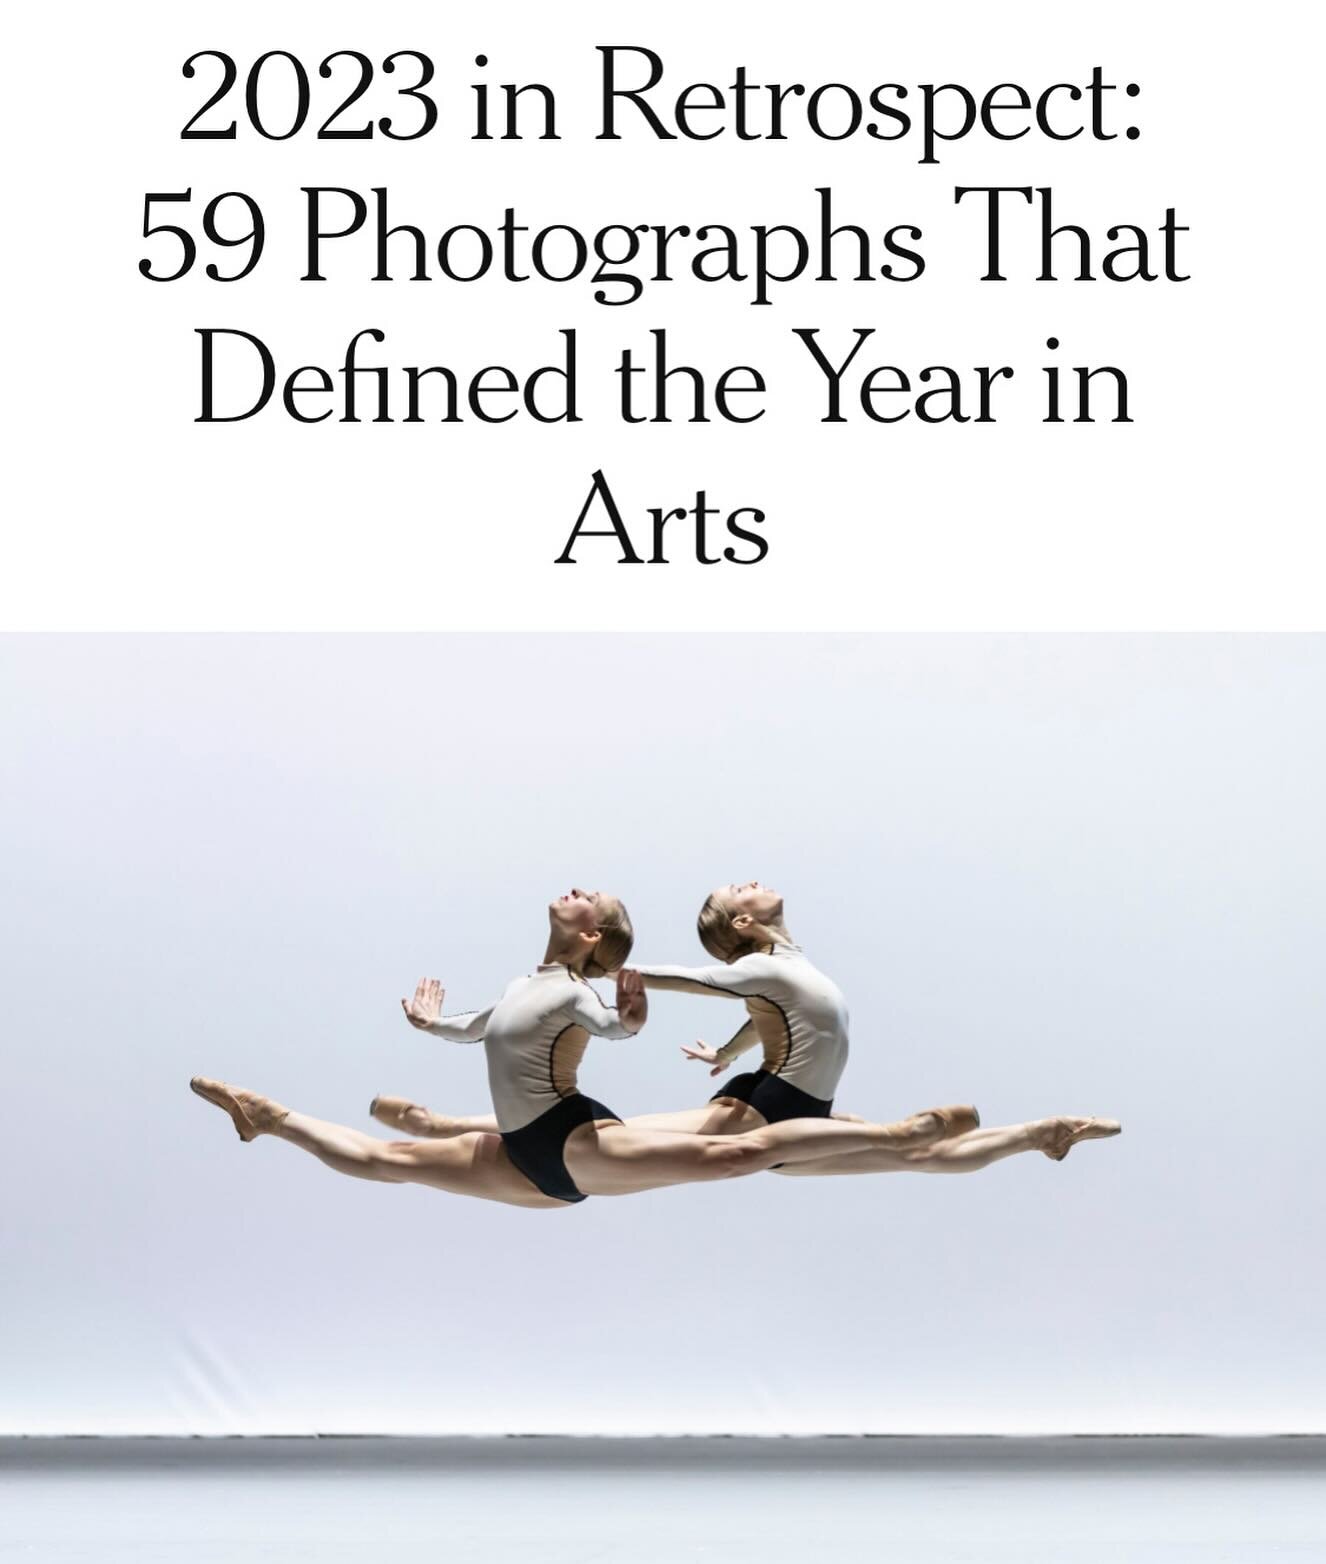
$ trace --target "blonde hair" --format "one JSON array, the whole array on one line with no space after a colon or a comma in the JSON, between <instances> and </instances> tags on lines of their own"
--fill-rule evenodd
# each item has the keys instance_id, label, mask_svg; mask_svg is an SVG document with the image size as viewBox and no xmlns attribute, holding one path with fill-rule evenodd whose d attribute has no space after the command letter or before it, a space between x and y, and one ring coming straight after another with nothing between
<instances>
[{"instance_id":1,"label":"blonde hair","mask_svg":"<svg viewBox=\"0 0 1326 1564\"><path fill-rule=\"evenodd\" d=\"M604 898L600 904L600 920L596 927L601 936L585 967L585 976L590 977L605 977L614 973L625 964L632 950L634 938L633 926L624 904L616 898Z\"/></svg>"},{"instance_id":2,"label":"blonde hair","mask_svg":"<svg viewBox=\"0 0 1326 1564\"><path fill-rule=\"evenodd\" d=\"M756 950L758 946L754 940L742 936L732 926L731 913L715 894L710 894L704 903L697 918L697 934L704 949L716 959L729 963Z\"/></svg>"}]
</instances>

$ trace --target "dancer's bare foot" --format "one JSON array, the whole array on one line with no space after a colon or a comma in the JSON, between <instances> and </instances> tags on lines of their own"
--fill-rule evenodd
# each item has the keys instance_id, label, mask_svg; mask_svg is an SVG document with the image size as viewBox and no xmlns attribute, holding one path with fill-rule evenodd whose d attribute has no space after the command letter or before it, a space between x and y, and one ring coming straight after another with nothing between
<instances>
[{"instance_id":1,"label":"dancer's bare foot","mask_svg":"<svg viewBox=\"0 0 1326 1564\"><path fill-rule=\"evenodd\" d=\"M1061 1116L1037 1122L1034 1126L1040 1148L1051 1160L1062 1161L1075 1144L1081 1141L1115 1137L1121 1133L1119 1121L1090 1117Z\"/></svg>"},{"instance_id":2,"label":"dancer's bare foot","mask_svg":"<svg viewBox=\"0 0 1326 1564\"><path fill-rule=\"evenodd\" d=\"M449 1122L445 1117L433 1114L429 1109L406 1099L380 1095L373 1099L369 1111L372 1117L385 1125L418 1138L450 1138L454 1133Z\"/></svg>"},{"instance_id":3,"label":"dancer's bare foot","mask_svg":"<svg viewBox=\"0 0 1326 1564\"><path fill-rule=\"evenodd\" d=\"M242 1141L248 1142L260 1134L273 1132L289 1112L287 1108L259 1094L202 1076L196 1076L190 1081L191 1088L196 1094L228 1113Z\"/></svg>"}]
</instances>

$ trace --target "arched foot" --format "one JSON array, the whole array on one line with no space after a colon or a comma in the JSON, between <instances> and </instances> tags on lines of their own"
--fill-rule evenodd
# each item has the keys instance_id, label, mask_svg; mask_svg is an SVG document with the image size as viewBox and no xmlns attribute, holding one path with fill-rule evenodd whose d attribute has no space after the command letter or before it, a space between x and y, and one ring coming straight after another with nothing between
<instances>
[{"instance_id":1,"label":"arched foot","mask_svg":"<svg viewBox=\"0 0 1326 1564\"><path fill-rule=\"evenodd\" d=\"M202 1098L225 1111L230 1117L241 1140L247 1143L260 1134L273 1132L290 1111L285 1107L259 1094L210 1078L195 1076L190 1083L191 1089Z\"/></svg>"}]
</instances>

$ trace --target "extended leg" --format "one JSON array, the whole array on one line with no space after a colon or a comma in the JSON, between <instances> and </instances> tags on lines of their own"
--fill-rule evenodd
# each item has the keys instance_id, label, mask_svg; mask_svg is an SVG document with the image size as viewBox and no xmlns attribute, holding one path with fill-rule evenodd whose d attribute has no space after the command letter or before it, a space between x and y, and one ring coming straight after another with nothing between
<instances>
[{"instance_id":1,"label":"extended leg","mask_svg":"<svg viewBox=\"0 0 1326 1564\"><path fill-rule=\"evenodd\" d=\"M261 1095L204 1078L195 1078L192 1086L196 1093L229 1113L242 1140L268 1134L299 1147L339 1173L376 1182L422 1184L439 1190L531 1208L562 1208L566 1203L541 1194L511 1163L499 1135L470 1134L438 1142L405 1140L387 1142L352 1128L291 1111Z\"/></svg>"},{"instance_id":2,"label":"extended leg","mask_svg":"<svg viewBox=\"0 0 1326 1564\"><path fill-rule=\"evenodd\" d=\"M768 1124L763 1115L749 1105L735 1098L718 1098L698 1108L630 1117L625 1122L633 1128L682 1133L719 1136L740 1134L763 1127Z\"/></svg>"},{"instance_id":3,"label":"extended leg","mask_svg":"<svg viewBox=\"0 0 1326 1564\"><path fill-rule=\"evenodd\" d=\"M626 1122L637 1128L684 1133L723 1135L739 1134L763 1126L767 1120L754 1109L736 1099L718 1099L699 1108L631 1117ZM403 1098L379 1096L372 1101L370 1112L373 1118L393 1128L421 1138L447 1138L474 1132L497 1133L498 1126L494 1116L453 1116L441 1114Z\"/></svg>"},{"instance_id":4,"label":"extended leg","mask_svg":"<svg viewBox=\"0 0 1326 1564\"><path fill-rule=\"evenodd\" d=\"M762 1113L739 1099L719 1097L697 1108L652 1114L630 1116L624 1122L635 1128L669 1132L709 1135L737 1135L762 1127L768 1122ZM389 1127L419 1138L449 1138L469 1133L496 1133L499 1127L493 1115L454 1116L441 1114L408 1099L379 1095L370 1104L370 1116ZM871 1122L851 1113L837 1112L831 1116L833 1122L864 1124ZM953 1134L958 1126L950 1119L945 1132Z\"/></svg>"},{"instance_id":5,"label":"extended leg","mask_svg":"<svg viewBox=\"0 0 1326 1564\"><path fill-rule=\"evenodd\" d=\"M836 1176L886 1172L963 1173L978 1171L1006 1157L1030 1151L1040 1151L1058 1161L1080 1140L1107 1138L1122 1132L1115 1121L1085 1118L1057 1117L1016 1125L981 1129L920 1149L902 1153L875 1150L794 1163L777 1170L789 1176Z\"/></svg>"},{"instance_id":6,"label":"extended leg","mask_svg":"<svg viewBox=\"0 0 1326 1564\"><path fill-rule=\"evenodd\" d=\"M577 1186L588 1195L624 1194L685 1183L709 1181L761 1172L778 1164L883 1149L898 1151L934 1143L949 1128L950 1114L974 1115L974 1109L930 1110L894 1125L857 1124L825 1119L790 1120L733 1136L709 1136L643 1129L620 1123L583 1124L568 1137L564 1152L566 1166Z\"/></svg>"},{"instance_id":7,"label":"extended leg","mask_svg":"<svg viewBox=\"0 0 1326 1564\"><path fill-rule=\"evenodd\" d=\"M768 1121L758 1109L737 1098L718 1097L698 1108L655 1114L630 1116L624 1122L635 1128L685 1133L720 1135L742 1134L767 1125ZM861 1116L843 1112L830 1114L830 1121L862 1125L874 1123ZM959 1126L970 1122L965 1118L959 1118L956 1123L951 1117L946 1123L946 1133L957 1133ZM956 1110L940 1110L950 1114Z\"/></svg>"}]
</instances>

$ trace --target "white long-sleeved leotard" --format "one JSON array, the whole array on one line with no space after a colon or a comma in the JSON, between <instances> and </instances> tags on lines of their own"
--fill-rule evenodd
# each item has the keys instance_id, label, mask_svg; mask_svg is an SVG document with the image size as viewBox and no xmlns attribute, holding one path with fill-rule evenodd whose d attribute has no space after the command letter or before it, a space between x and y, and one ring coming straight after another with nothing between
<instances>
[{"instance_id":1,"label":"white long-sleeved leotard","mask_svg":"<svg viewBox=\"0 0 1326 1564\"><path fill-rule=\"evenodd\" d=\"M750 1019L718 1053L718 1059L727 1064L758 1044L764 1045L763 1068L814 1097L829 1102L834 1096L848 1057L848 1012L843 993L793 944L775 944L768 952L748 954L731 963L695 968L667 965L637 966L646 988L710 994L744 1000Z\"/></svg>"},{"instance_id":2,"label":"white long-sleeved leotard","mask_svg":"<svg viewBox=\"0 0 1326 1564\"><path fill-rule=\"evenodd\" d=\"M440 1018L426 1026L429 1033L461 1043L484 1042L492 1102L500 1130L517 1131L578 1090L577 1070L591 1035L618 1040L635 1034L620 1021L617 1009L604 1005L593 988L562 964L541 964L533 974L514 978L495 1005L482 1010Z\"/></svg>"}]
</instances>

